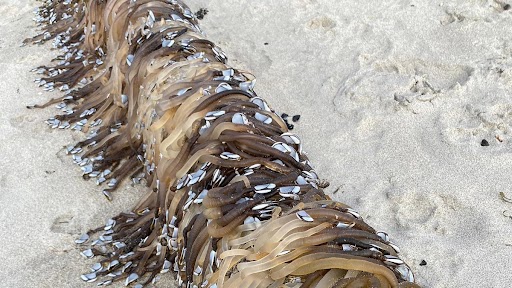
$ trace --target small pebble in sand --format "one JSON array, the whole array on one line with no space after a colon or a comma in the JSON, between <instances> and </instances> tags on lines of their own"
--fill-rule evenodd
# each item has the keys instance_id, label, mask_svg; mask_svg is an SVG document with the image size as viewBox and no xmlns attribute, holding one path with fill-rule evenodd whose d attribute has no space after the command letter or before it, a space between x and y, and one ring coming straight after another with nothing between
<instances>
[{"instance_id":1,"label":"small pebble in sand","mask_svg":"<svg viewBox=\"0 0 512 288\"><path fill-rule=\"evenodd\" d=\"M209 12L208 9L204 8L200 8L197 12L195 12L196 17L200 20L202 20L207 13Z\"/></svg>"},{"instance_id":2,"label":"small pebble in sand","mask_svg":"<svg viewBox=\"0 0 512 288\"><path fill-rule=\"evenodd\" d=\"M480 144L482 146L489 146L489 142L485 139L483 139Z\"/></svg>"},{"instance_id":3,"label":"small pebble in sand","mask_svg":"<svg viewBox=\"0 0 512 288\"><path fill-rule=\"evenodd\" d=\"M282 113L281 116L281 117L284 121L287 126L287 127L289 130L293 130L294 129L294 125L288 122L288 117L290 116L286 113ZM292 121L295 122L299 120L300 116L301 115L295 115L292 117Z\"/></svg>"},{"instance_id":4,"label":"small pebble in sand","mask_svg":"<svg viewBox=\"0 0 512 288\"><path fill-rule=\"evenodd\" d=\"M504 10L509 10L511 7L511 5L509 4L505 4L503 7Z\"/></svg>"},{"instance_id":5,"label":"small pebble in sand","mask_svg":"<svg viewBox=\"0 0 512 288\"><path fill-rule=\"evenodd\" d=\"M426 266L427 264L428 263L424 260L422 260L419 265L422 266Z\"/></svg>"}]
</instances>

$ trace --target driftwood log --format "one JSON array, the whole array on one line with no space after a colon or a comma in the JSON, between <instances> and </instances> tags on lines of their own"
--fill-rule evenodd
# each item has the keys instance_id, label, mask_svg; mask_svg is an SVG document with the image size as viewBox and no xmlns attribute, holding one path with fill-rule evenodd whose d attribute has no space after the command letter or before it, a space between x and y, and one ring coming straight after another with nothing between
<instances>
[{"instance_id":1,"label":"driftwood log","mask_svg":"<svg viewBox=\"0 0 512 288\"><path fill-rule=\"evenodd\" d=\"M410 269L398 256L398 248L390 242L386 233L375 231L349 206L331 200L322 190L327 184L320 180L302 150L300 139L288 131L287 125L254 91L255 78L251 73L230 67L222 50L203 36L194 14L181 1L165 0L46 0L36 14L36 21L43 26L42 34L25 41L35 43L50 41L63 53L51 65L34 69L42 76L35 81L47 90L61 89L65 95L33 108L57 104L63 113L46 121L53 128L71 128L86 133L86 139L66 148L82 169L86 178L92 178L107 188L102 192L109 200L120 182L128 178L148 185L148 191L132 209L109 219L106 226L90 230L75 242L90 247L81 253L86 257L98 256L101 260L92 267L92 272L81 276L84 281L97 281L99 286L122 280L127 285L142 286L152 282L159 273L175 272L180 286L189 287L417 287Z\"/></svg>"}]
</instances>

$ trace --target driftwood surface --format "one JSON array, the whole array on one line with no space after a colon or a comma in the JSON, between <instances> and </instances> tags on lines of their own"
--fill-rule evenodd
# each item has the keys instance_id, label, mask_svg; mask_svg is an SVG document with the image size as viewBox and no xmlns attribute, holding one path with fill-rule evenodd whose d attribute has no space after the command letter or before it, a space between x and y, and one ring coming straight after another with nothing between
<instances>
[{"instance_id":1,"label":"driftwood surface","mask_svg":"<svg viewBox=\"0 0 512 288\"><path fill-rule=\"evenodd\" d=\"M175 271L179 284L213 287L321 287L416 287L410 268L398 256L398 249L384 232L378 232L362 220L359 214L345 204L332 200L322 190L329 184L319 178L302 149L301 141L267 103L254 92L255 78L250 72L233 68L227 64L227 57L219 47L205 38L189 8L179 1L46 1L38 12L37 21L44 24L43 33L27 41L37 43L49 41L63 53L49 66L41 66L34 70L42 76L36 82L46 90L60 89L66 94L34 109L57 104L63 113L46 120L52 128L71 129L85 132L86 138L65 148L84 173L84 178L92 178L105 187L103 193L108 200L123 196L115 191L125 180L148 185L148 191L131 210L112 217L104 227L90 230L76 241L86 248L81 254L87 258L98 256L98 262L81 279L106 285L119 280L128 285L147 285L162 273Z\"/></svg>"}]
</instances>

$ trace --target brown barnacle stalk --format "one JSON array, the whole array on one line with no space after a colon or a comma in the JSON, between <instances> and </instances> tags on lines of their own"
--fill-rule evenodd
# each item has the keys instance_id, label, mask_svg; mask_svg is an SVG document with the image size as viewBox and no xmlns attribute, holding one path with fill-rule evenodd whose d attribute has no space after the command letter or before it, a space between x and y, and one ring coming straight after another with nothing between
<instances>
[{"instance_id":1,"label":"brown barnacle stalk","mask_svg":"<svg viewBox=\"0 0 512 288\"><path fill-rule=\"evenodd\" d=\"M81 276L84 281L91 282L101 278L100 286L118 281L137 286L155 282L161 273L176 272L178 283L184 287L334 287L417 287L410 269L399 257L398 249L384 232L377 232L347 205L331 200L321 189L325 187L303 151L300 139L288 131L287 125L253 90L255 79L251 73L230 67L222 50L204 37L193 14L185 4L176 0L70 0L58 1L46 0L36 14L36 21L42 25L43 33L25 41L36 43L51 40L63 54L54 60L57 64L35 68L43 77L35 81L47 90L62 89L64 95L36 108L55 104L64 113L46 121L53 128L73 128L87 133L86 138L67 149L84 173L84 178L96 178L98 184L106 182L105 196L110 199L113 191L124 178L132 178L135 183L144 179L149 189L132 209L109 219L105 226L90 230L75 242L89 246L81 254L85 257L101 256L101 260L92 267L92 272ZM97 236L93 242L88 242L90 236Z\"/></svg>"}]
</instances>

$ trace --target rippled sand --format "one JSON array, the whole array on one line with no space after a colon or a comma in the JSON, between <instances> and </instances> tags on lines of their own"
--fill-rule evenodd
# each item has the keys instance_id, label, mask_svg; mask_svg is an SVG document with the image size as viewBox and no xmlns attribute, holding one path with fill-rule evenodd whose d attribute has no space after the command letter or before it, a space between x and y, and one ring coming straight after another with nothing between
<instances>
[{"instance_id":1,"label":"rippled sand","mask_svg":"<svg viewBox=\"0 0 512 288\"><path fill-rule=\"evenodd\" d=\"M206 8L210 11L200 23L212 41L220 45L230 58L231 66L252 70L259 80L255 90L281 112L302 116L294 125L321 177L329 180L332 186L326 190L336 199L355 207L372 226L387 231L402 250L402 255L423 287L508 287L512 279L512 220L502 215L512 215L512 204L500 201L499 192L512 197L512 148L511 144L512 106L512 11L505 1L429 1L341 1L315 0L265 1L199 1L187 1L192 9ZM47 101L52 95L37 88L32 81L36 76L28 71L33 67L48 62L57 52L49 50L51 45L18 47L22 40L36 34L31 14L38 2L25 0L0 0L0 97L3 104L0 116L0 253L5 267L0 270L1 287L96 287L78 278L96 260L83 260L73 240L89 228L101 225L107 218L131 207L143 188L124 184L112 202L107 202L96 185L82 180L80 172L61 148L82 135L50 129L42 122L58 110L26 110L25 105ZM157 287L172 286L172 275L164 275ZM480 146L484 138L490 146ZM423 259L428 265L419 266Z\"/></svg>"}]
</instances>

